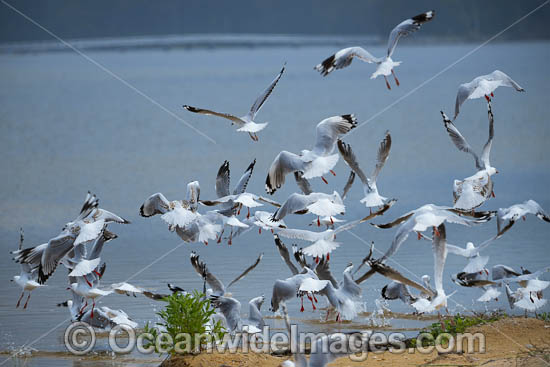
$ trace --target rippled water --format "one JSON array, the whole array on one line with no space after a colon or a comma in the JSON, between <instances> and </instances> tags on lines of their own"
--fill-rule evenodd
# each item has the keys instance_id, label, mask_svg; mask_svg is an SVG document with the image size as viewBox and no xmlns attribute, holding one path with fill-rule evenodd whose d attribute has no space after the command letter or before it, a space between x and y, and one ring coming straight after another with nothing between
<instances>
[{"instance_id":1,"label":"rippled water","mask_svg":"<svg viewBox=\"0 0 550 367\"><path fill-rule=\"evenodd\" d=\"M70 312L55 305L69 297L64 269L58 270L45 288L34 291L27 310L14 309L21 290L8 280L20 271L7 252L17 247L19 226L24 227L27 247L46 242L76 215L88 189L98 194L102 206L132 221L132 225L109 227L120 237L106 246L102 258L108 264L104 284L127 280L139 286L163 291L168 281L188 289L201 288L201 280L189 266L189 251L196 250L214 273L228 282L262 252L266 255L257 270L232 288L232 293L245 305L251 297L265 293L267 312L273 280L291 275L276 251L271 234L252 231L230 245L184 245L158 260L181 243L159 218L140 218L137 209L148 195L162 191L170 200L184 197L187 181L200 180L202 198L213 198L216 171L224 160L229 160L234 181L255 157L258 162L248 190L262 194L266 171L279 150L298 151L313 144L315 124L327 116L354 112L360 121L370 120L347 137L367 172L372 167L377 146L386 128L392 132L393 150L378 183L382 195L399 198L398 203L376 222L384 222L426 203L451 204L453 179L471 176L475 167L470 157L454 149L442 125L439 109L452 113L457 85L498 68L510 75L528 91L522 95L509 89L497 89L493 105L496 132L491 159L500 172L495 178L495 197L483 206L493 210L532 198L550 211L548 141L550 129L546 116L550 82L546 67L550 53L548 43L489 44L406 98L410 91L471 50L475 45L410 47L400 44L394 59L405 61L396 71L402 86L388 91L382 79L369 80L374 67L358 62L323 79L311 67L333 52L333 47L109 52L90 52L92 58L215 140L213 144L82 57L72 53L0 55L0 149L2 153L0 191L0 240L3 256L0 260L0 351L30 343L40 351L63 352L62 337ZM549 225L531 216L487 250L491 265L503 264L535 270L547 265ZM187 113L180 106L185 103L244 115L258 93L271 81L286 60L288 69L258 117L271 123L260 135L260 143L253 143L246 134L237 133L224 120ZM388 247L395 230L380 230L365 224L353 230L365 243L345 232L337 239L343 243L331 259L331 268L338 279L349 260L357 264L366 253L371 239L382 252ZM433 274L430 244L410 238L395 256L393 265L407 276ZM480 99L466 103L456 124L478 152L487 138L486 106ZM142 326L152 320L161 305L143 297L131 298L116 295L101 299L100 304L123 309ZM481 242L495 233L495 222L472 228L448 226L449 243ZM315 323L324 316L307 306L301 315L298 300L288 304L293 316L304 330L337 331L339 325ZM483 309L487 306L472 301L482 293L474 289L459 289L449 303L451 313ZM381 288L388 281L376 275L362 286L366 311L373 312ZM341 190L349 169L340 161L327 187L319 179L313 183L317 190ZM357 183L347 198L347 220L366 214L358 201L363 191ZM449 276L463 267L465 260L449 255L445 272L445 287L449 292L456 289ZM57 357L31 361L31 365L72 365L76 360ZM394 328L419 328L428 321L388 320ZM297 188L291 179L273 198L282 201ZM290 226L304 226L312 217L286 219ZM402 303L389 304L394 312L411 312ZM507 309L504 298L486 307ZM358 317L355 328L366 328L367 317ZM285 327L281 320L269 319L268 323L277 328ZM370 50L374 55L384 53L381 45ZM106 349L106 341L100 341L99 350Z\"/></svg>"}]
</instances>

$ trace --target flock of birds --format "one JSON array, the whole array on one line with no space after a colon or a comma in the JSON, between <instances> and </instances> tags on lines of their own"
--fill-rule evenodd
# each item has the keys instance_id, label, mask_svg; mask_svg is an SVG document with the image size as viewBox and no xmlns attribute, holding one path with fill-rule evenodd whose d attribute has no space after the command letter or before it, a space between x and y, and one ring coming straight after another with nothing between
<instances>
[{"instance_id":1,"label":"flock of birds","mask_svg":"<svg viewBox=\"0 0 550 367\"><path fill-rule=\"evenodd\" d=\"M327 299L326 321L332 316L336 321L355 319L360 309L361 284L377 272L392 281L381 289L381 296L387 300L401 300L418 313L429 313L445 308L449 297L443 287L443 272L448 253L467 258L465 267L451 278L458 286L479 287L484 291L477 301L486 302L498 298L503 287L511 307L534 311L546 304L542 292L550 283L539 279L550 267L533 272L523 269L517 271L505 265L494 265L490 271L486 268L489 258L482 255L485 248L505 234L520 219L530 213L549 223L550 218L533 199L496 211L478 211L479 207L494 195L493 176L499 171L490 164L490 154L494 133L494 117L491 104L495 89L501 86L513 87L516 91L525 91L506 74L497 70L490 74L481 76L459 87L453 121L441 110L443 125L455 147L475 158L475 174L453 182L453 206L424 205L385 224L371 224L377 228L396 228L391 245L381 258L373 259L373 247L354 272L351 262L337 281L329 267L331 254L338 249L337 235L387 212L397 200L381 196L376 181L390 154L392 143L390 132L386 132L380 143L373 170L368 176L350 146L341 139L358 125L353 114L329 117L318 123L313 148L297 153L282 151L274 158L266 177L265 191L271 195L284 185L287 175L292 174L301 192L290 195L283 203L246 191L257 161L251 163L231 191L229 162L225 161L218 170L215 184L216 198L209 200L201 199L199 181L188 183L186 199L169 201L162 193L155 193L145 200L139 212L142 217L158 216L184 241L190 243L229 242L255 228L273 233L275 246L290 271L289 278L274 280L270 305L273 313L281 309L286 315L286 303L298 297L304 311L304 296L315 311L319 299ZM41 245L24 249L22 232L18 251L13 251L15 261L21 264L21 274L13 279L23 290L17 308L27 291L26 309L32 289L43 287L60 263L68 270L68 287L73 297L62 305L68 306L73 321L85 321L99 329L122 323L137 326L122 310L113 310L105 306L95 309L95 299L114 293L130 295L142 294L158 301L166 297L127 283L119 283L100 288L100 282L106 268L101 259L101 252L105 244L118 237L106 227L117 224L130 224L126 219L99 207L97 196L88 193L78 216L64 226L60 234ZM252 271L262 261L262 256L226 286L209 269L196 253L191 252L190 264L204 281L204 292L219 312L214 316L223 320L228 331L258 332L265 324L261 309L265 297L261 295L250 300L248 318L241 317L241 303L227 292L228 288ZM340 50L314 67L324 76L349 65L354 58L378 65L371 77L384 76L387 88L391 89L387 76L392 75L399 86L394 68L400 64L391 59L399 39L419 29L422 24L433 19L435 12L429 11L399 23L390 33L386 55L378 59L359 46ZM420 239L431 240L434 259L433 288L430 275L423 275L421 284L389 266L387 262L414 231ZM464 101L482 97L486 99L488 111L488 139L479 157L454 124ZM244 117L184 105L188 111L227 119L255 141L268 123L256 123L256 116L283 76L286 64L265 91L257 99ZM447 243L446 224L458 224L469 227L487 222L495 216L497 224L496 235L477 246L469 241L464 248ZM332 172L340 157L350 169L349 179L341 192L313 192L309 181L318 178L327 183L324 176ZM370 209L365 217L347 221L340 218L346 211L345 199L358 176L365 194L359 203ZM287 216L312 214L310 226L327 228L323 231L289 228L284 221ZM308 241L307 247L292 246L292 255L282 239ZM303 356L294 355L298 365L306 365ZM168 284L171 292L185 292L180 288ZM272 211L256 209L264 204L273 207ZM361 275L357 272L364 266L371 267ZM432 239L423 233L432 230Z\"/></svg>"}]
</instances>

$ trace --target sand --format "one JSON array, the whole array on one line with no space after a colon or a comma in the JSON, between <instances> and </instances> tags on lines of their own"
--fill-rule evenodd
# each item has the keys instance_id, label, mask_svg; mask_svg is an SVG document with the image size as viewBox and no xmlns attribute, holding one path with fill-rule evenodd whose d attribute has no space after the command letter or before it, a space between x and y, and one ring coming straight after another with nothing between
<instances>
[{"instance_id":1,"label":"sand","mask_svg":"<svg viewBox=\"0 0 550 367\"><path fill-rule=\"evenodd\" d=\"M502 319L498 321L468 329L470 333L482 332L486 339L486 353L475 352L471 354L452 352L441 354L434 350L431 354L411 353L393 354L388 352L378 353L369 353L368 358L362 362L354 362L347 357L340 358L328 365L341 367L348 366L417 366L421 365L434 366L484 366L489 367L504 366L550 366L550 324L533 318L514 318ZM213 353L194 356L175 356L165 361L162 366L167 367L227 367L232 366L275 367L290 357L281 357L263 354L217 354Z\"/></svg>"}]
</instances>

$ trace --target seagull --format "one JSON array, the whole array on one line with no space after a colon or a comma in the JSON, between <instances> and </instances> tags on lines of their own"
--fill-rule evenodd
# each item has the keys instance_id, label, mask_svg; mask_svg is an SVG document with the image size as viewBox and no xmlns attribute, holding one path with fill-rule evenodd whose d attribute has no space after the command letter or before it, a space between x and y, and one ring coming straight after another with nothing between
<instances>
[{"instance_id":1,"label":"seagull","mask_svg":"<svg viewBox=\"0 0 550 367\"><path fill-rule=\"evenodd\" d=\"M477 171L474 175L462 180L455 180L453 189L454 203L454 208L466 211L473 210L481 205L492 196L494 197L492 176L499 172L495 168L491 166L489 157L494 135L494 119L490 101L488 101L489 135L488 139L482 151L481 160L477 155L456 127L450 120L442 110L441 112L445 127L453 143L459 150L470 154L474 157Z\"/></svg>"},{"instance_id":2,"label":"seagull","mask_svg":"<svg viewBox=\"0 0 550 367\"><path fill-rule=\"evenodd\" d=\"M292 276L283 280L280 279L276 280L273 286L270 311L277 312L281 304L285 304L289 300L299 296L299 289L302 283L307 279L318 279L317 275L309 267L304 267L301 273ZM302 306L301 311L303 311L303 295L301 296L302 302Z\"/></svg>"},{"instance_id":3,"label":"seagull","mask_svg":"<svg viewBox=\"0 0 550 367\"><path fill-rule=\"evenodd\" d=\"M334 191L332 194L328 194L316 192L306 195L295 193L290 195L277 211L272 215L272 220L277 222L284 218L287 214L300 214L311 213L316 215L330 218L338 214L344 215L345 211L345 206L338 192ZM320 221L318 221L318 226L320 226Z\"/></svg>"},{"instance_id":4,"label":"seagull","mask_svg":"<svg viewBox=\"0 0 550 367\"><path fill-rule=\"evenodd\" d=\"M62 258L69 254L74 247L87 242L96 240L102 234L105 224L113 222L124 224L129 224L130 222L117 215L107 211L98 207L98 200L96 196L88 192L86 198L79 215L75 220L66 224L59 235L49 240L47 244L43 244L35 247L24 249L14 252L16 261L22 263L26 263L37 264L38 257L40 259L38 266L38 283L44 284L53 273Z\"/></svg>"},{"instance_id":5,"label":"seagull","mask_svg":"<svg viewBox=\"0 0 550 367\"><path fill-rule=\"evenodd\" d=\"M196 252L192 251L190 255L190 260L191 264L197 273L211 288L206 291L207 296L213 295L218 296L222 296L226 295L226 292L229 287L246 276L249 272L256 268L262 259L263 257L263 253L260 254L254 263L246 269L237 277L229 283L227 287L213 274L209 270L204 262L200 261L200 256Z\"/></svg>"},{"instance_id":6,"label":"seagull","mask_svg":"<svg viewBox=\"0 0 550 367\"><path fill-rule=\"evenodd\" d=\"M226 321L227 328L230 333L241 330L252 333L260 332L265 325L265 322L260 310L265 300L264 296L255 297L249 301L249 314L247 319L242 319L240 313L241 307L241 303L233 297L226 297L219 295L211 295L210 299L214 307L220 310Z\"/></svg>"},{"instance_id":7,"label":"seagull","mask_svg":"<svg viewBox=\"0 0 550 367\"><path fill-rule=\"evenodd\" d=\"M511 227L520 217L524 219L527 214L531 214L535 215L540 219L546 222L550 222L550 217L541 207L536 201L531 199L520 204L516 204L511 206L507 208L500 208L497 212L497 226L499 231L505 221L508 221L507 227Z\"/></svg>"},{"instance_id":8,"label":"seagull","mask_svg":"<svg viewBox=\"0 0 550 367\"><path fill-rule=\"evenodd\" d=\"M457 118L461 105L468 99L473 99L485 97L488 102L494 95L493 93L499 86L512 87L517 91L524 92L525 90L505 73L496 69L490 74L479 76L474 79L469 83L465 83L460 85L457 93L455 107L455 113L453 121Z\"/></svg>"},{"instance_id":9,"label":"seagull","mask_svg":"<svg viewBox=\"0 0 550 367\"><path fill-rule=\"evenodd\" d=\"M357 175L360 179L362 183L365 197L359 201L367 207L382 206L388 199L379 195L376 183L378 175L388 158L391 147L391 135L387 130L384 138L381 142L378 151L376 165L370 177L366 177L366 176L359 166L354 153L350 145L338 139L338 148L341 155L344 160Z\"/></svg>"},{"instance_id":10,"label":"seagull","mask_svg":"<svg viewBox=\"0 0 550 367\"><path fill-rule=\"evenodd\" d=\"M421 292L418 296L414 296L410 291L408 286L404 284L399 281L393 281L383 287L381 291L381 295L383 299L388 300L394 300L398 299L407 305L411 305L417 301L420 297L424 298L428 298L430 296L428 294ZM425 288L431 290L430 283L430 277L427 275L423 275L422 278L423 284Z\"/></svg>"},{"instance_id":11,"label":"seagull","mask_svg":"<svg viewBox=\"0 0 550 367\"><path fill-rule=\"evenodd\" d=\"M456 291L447 296L443 288L443 272L447 254L446 243L446 231L444 223L441 223L438 227L433 230L434 234L432 243L434 260L434 274L435 296L430 299L420 298L412 305L417 311L422 313L431 312L447 306L447 299L455 293Z\"/></svg>"},{"instance_id":12,"label":"seagull","mask_svg":"<svg viewBox=\"0 0 550 367\"><path fill-rule=\"evenodd\" d=\"M92 281L91 282L86 278L85 280L84 276L75 276L76 281L71 283L68 289L73 291L78 295L86 299L86 303L80 311L81 314L87 304L87 300L90 299L93 301L91 312L91 319L94 315L95 302L96 298L102 297L113 293L113 290L103 290L98 288L99 284L99 276L92 272L86 276L91 277Z\"/></svg>"},{"instance_id":13,"label":"seagull","mask_svg":"<svg viewBox=\"0 0 550 367\"><path fill-rule=\"evenodd\" d=\"M121 310L113 310L106 306L103 306L96 309L94 314L91 310L81 313L79 312L82 308L83 298L72 290L72 298L62 303L57 304L58 307L65 306L63 307L68 307L71 314L71 320L75 322L79 321L84 322L93 327L101 329L111 328L117 325L127 325L133 328L137 328L138 324L129 318L125 312Z\"/></svg>"},{"instance_id":14,"label":"seagull","mask_svg":"<svg viewBox=\"0 0 550 367\"><path fill-rule=\"evenodd\" d=\"M276 157L271 165L266 179L266 183L265 187L268 194L272 194L284 184L285 180L285 176L289 173L299 171L305 179L321 177L326 184L327 180L322 176L328 172L335 173L331 170L336 164L338 160L338 154L332 154L335 148L338 137L346 134L357 126L357 121L354 115L349 114L345 115L335 116L323 120L317 124L316 131L316 141L313 150L303 150L299 155L286 151L281 151Z\"/></svg>"},{"instance_id":15,"label":"seagull","mask_svg":"<svg viewBox=\"0 0 550 367\"><path fill-rule=\"evenodd\" d=\"M392 222L385 224L370 224L377 228L390 228L399 225L398 229L393 239L392 244L385 254L376 261L382 262L397 252L402 243L406 240L411 231L422 232L431 227L437 232L437 227L445 222L470 226L477 223L482 223L489 220L494 213L486 212L469 213L469 215L473 215L475 219L469 219L459 215L457 213L465 215L467 213L461 213L455 209L443 206L437 206L433 204L426 204L419 208L409 212L398 218ZM420 233L417 238L421 239Z\"/></svg>"},{"instance_id":16,"label":"seagull","mask_svg":"<svg viewBox=\"0 0 550 367\"><path fill-rule=\"evenodd\" d=\"M322 256L326 256L329 257L331 252L340 246L340 243L335 242L336 236L337 234L351 229L357 225L371 219L372 215L370 215L364 218L346 223L334 229L330 229L320 232L315 232L307 230L276 227L272 228L276 233L284 237L292 239L298 239L313 242L313 244L303 249L303 252L307 255L317 259Z\"/></svg>"},{"instance_id":17,"label":"seagull","mask_svg":"<svg viewBox=\"0 0 550 367\"><path fill-rule=\"evenodd\" d=\"M352 320L357 316L359 309L359 304L357 301L360 297L361 293L361 289L357 283L351 278L351 271L353 268L353 264L349 262L343 273L343 283L334 285L330 280L323 280L311 278L305 280L300 286L299 290L302 294L306 294L311 300L311 296L315 300L314 294L317 293L326 296L329 302L337 311L336 321L345 320ZM325 272L328 272L329 278L333 278L328 267ZM329 316L329 312L327 312L327 320ZM314 311L315 307L312 301Z\"/></svg>"},{"instance_id":18,"label":"seagull","mask_svg":"<svg viewBox=\"0 0 550 367\"><path fill-rule=\"evenodd\" d=\"M31 293L34 289L44 286L36 281L38 276L37 272L37 268L31 268L31 265L26 263L21 263L20 266L21 270L20 275L14 276L12 280L16 283L21 287L23 291L17 302L16 308L18 308L22 299L24 296L25 292L29 292L25 303L23 307L25 309L27 308ZM20 232L19 251L21 251L24 239L23 229L21 227Z\"/></svg>"},{"instance_id":19,"label":"seagull","mask_svg":"<svg viewBox=\"0 0 550 367\"><path fill-rule=\"evenodd\" d=\"M191 112L207 115L213 115L230 120L232 125L236 125L238 127L237 131L247 132L253 141L258 141L259 139L256 133L264 129L268 124L267 122L263 123L256 123L254 120L257 114L267 99L271 94L285 71L286 62L277 76L268 87L255 101L247 115L240 117L225 113L221 113L210 110L198 108L187 105L182 106L186 109Z\"/></svg>"},{"instance_id":20,"label":"seagull","mask_svg":"<svg viewBox=\"0 0 550 367\"><path fill-rule=\"evenodd\" d=\"M393 69L402 63L393 61L391 57L399 40L402 36L406 36L420 29L421 25L426 22L432 20L435 15L435 11L431 10L420 14L405 20L397 25L391 32L389 36L387 54L383 57L377 58L364 49L359 46L342 49L326 59L321 63L313 68L318 71L325 77L335 69L340 69L350 65L354 57L368 63L377 63L377 70L371 76L371 80L380 75L384 76L387 88L392 90L386 76L393 75L397 86L401 85L400 84Z\"/></svg>"}]
</instances>

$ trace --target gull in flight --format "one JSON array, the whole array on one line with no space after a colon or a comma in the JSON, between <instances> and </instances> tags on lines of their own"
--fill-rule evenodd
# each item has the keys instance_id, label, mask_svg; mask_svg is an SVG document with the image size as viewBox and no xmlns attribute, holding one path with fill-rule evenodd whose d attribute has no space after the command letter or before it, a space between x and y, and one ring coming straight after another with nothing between
<instances>
[{"instance_id":1,"label":"gull in flight","mask_svg":"<svg viewBox=\"0 0 550 367\"><path fill-rule=\"evenodd\" d=\"M380 196L376 184L377 178L387 159L391 148L391 135L387 130L384 138L381 142L378 150L376 166L370 176L368 178L361 169L358 163L355 155L350 145L340 140L338 142L338 149L344 160L356 174L360 179L362 183L365 197L359 201L367 207L381 206L385 204L387 198Z\"/></svg>"},{"instance_id":2,"label":"gull in flight","mask_svg":"<svg viewBox=\"0 0 550 367\"><path fill-rule=\"evenodd\" d=\"M433 19L436 13L432 10L415 16L405 20L397 25L391 32L389 36L387 52L385 56L381 58L377 58L364 49L359 46L342 49L326 59L321 63L313 68L318 71L325 77L335 69L341 69L350 65L355 56L362 61L369 63L377 63L377 70L371 75L371 80L383 74L388 89L392 89L391 88L386 76L393 75L397 86L401 85L395 74L394 68L401 64L400 60L397 62L393 61L391 57L399 40L402 36L406 36L420 29L422 24Z\"/></svg>"},{"instance_id":3,"label":"gull in flight","mask_svg":"<svg viewBox=\"0 0 550 367\"><path fill-rule=\"evenodd\" d=\"M325 119L316 125L316 141L313 150L302 150L299 155L286 151L281 151L276 157L270 166L266 181L265 189L268 194L272 194L283 185L285 181L285 177L288 173L301 172L303 178L308 179L316 177L321 177L326 184L327 182L322 175L330 172L335 175L332 169L336 164L338 160L338 154L333 154L336 144L337 139L341 136L346 134L357 126L357 121L354 115L349 114L345 115L335 116Z\"/></svg>"},{"instance_id":4,"label":"gull in flight","mask_svg":"<svg viewBox=\"0 0 550 367\"><path fill-rule=\"evenodd\" d=\"M29 292L25 303L23 307L25 309L27 308L31 293L34 289L44 286L36 281L38 275L37 268L31 268L31 265L26 263L21 263L20 267L21 269L20 275L14 276L12 280L19 285L22 289L22 293L18 300L16 307L17 308L19 307L21 301L24 296L25 292ZM23 229L21 227L20 232L19 251L21 251L24 239Z\"/></svg>"},{"instance_id":5,"label":"gull in flight","mask_svg":"<svg viewBox=\"0 0 550 367\"><path fill-rule=\"evenodd\" d=\"M445 127L454 145L461 151L471 154L474 158L477 171L475 174L462 180L455 180L453 188L454 208L465 211L473 210L481 205L492 196L494 197L493 184L491 177L498 172L490 163L490 154L494 133L494 119L490 101L488 101L489 134L488 139L483 149L480 159L456 127L450 120L442 110L441 112Z\"/></svg>"},{"instance_id":6,"label":"gull in flight","mask_svg":"<svg viewBox=\"0 0 550 367\"><path fill-rule=\"evenodd\" d=\"M411 305L416 302L420 298L427 298L430 296L426 293L422 292L417 296L411 294L410 290L408 285L400 282L401 281L394 280L382 288L381 293L382 298L386 300L394 300L398 299L407 305ZM422 276L422 280L424 288L431 290L430 283L430 277L427 275Z\"/></svg>"},{"instance_id":7,"label":"gull in flight","mask_svg":"<svg viewBox=\"0 0 550 367\"><path fill-rule=\"evenodd\" d=\"M351 271L353 267L352 263L349 263L343 273L343 281L340 285L334 281L317 279L313 278L309 278L302 282L299 288L300 294L306 294L310 300L316 300L313 294L320 294L325 296L329 302L337 311L336 321L345 320L352 320L357 316L360 306L357 301L360 297L361 293L361 289L357 283L351 278ZM324 270L327 274L329 278L334 279L327 266ZM314 311L316 307L312 301ZM327 311L327 320L329 316L329 311ZM328 265L328 262L324 261L322 262Z\"/></svg>"},{"instance_id":8,"label":"gull in flight","mask_svg":"<svg viewBox=\"0 0 550 367\"><path fill-rule=\"evenodd\" d=\"M99 201L96 196L88 192L86 198L79 215L75 220L66 224L59 235L49 240L47 244L43 244L35 247L23 249L16 252L15 260L21 263L29 263L36 264L39 257L38 270L38 283L44 284L48 278L52 275L60 261L77 246L95 240L102 235L105 224L112 222L126 224L130 222L112 213L98 207Z\"/></svg>"},{"instance_id":9,"label":"gull in flight","mask_svg":"<svg viewBox=\"0 0 550 367\"><path fill-rule=\"evenodd\" d=\"M338 192L335 191L331 194L319 193L317 192L306 195L295 193L290 195L286 201L281 206L273 215L272 220L277 222L284 218L287 214L301 214L310 213L320 216L331 218L338 214L344 215L345 211L345 206ZM317 225L321 225L319 218Z\"/></svg>"},{"instance_id":10,"label":"gull in flight","mask_svg":"<svg viewBox=\"0 0 550 367\"><path fill-rule=\"evenodd\" d=\"M238 127L237 131L242 132L247 132L253 141L258 141L259 139L256 133L264 129L268 124L267 122L263 123L258 123L254 121L257 114L267 99L271 94L285 70L286 62L279 74L277 76L268 87L255 101L247 115L239 117L226 113L217 112L210 110L198 108L187 105L182 106L186 109L191 112L207 115L213 115L230 120L232 125L236 125Z\"/></svg>"},{"instance_id":11,"label":"gull in flight","mask_svg":"<svg viewBox=\"0 0 550 367\"><path fill-rule=\"evenodd\" d=\"M220 310L226 321L227 326L229 333L242 330L251 333L255 333L260 332L265 325L264 319L261 313L261 308L265 300L264 296L255 297L249 301L249 313L248 318L244 319L240 316L241 304L236 298L215 295L211 295L210 299L214 307Z\"/></svg>"},{"instance_id":12,"label":"gull in flight","mask_svg":"<svg viewBox=\"0 0 550 367\"><path fill-rule=\"evenodd\" d=\"M456 120L462 105L467 99L475 99L485 97L487 101L491 101L491 97L494 97L494 90L500 86L512 87L517 91L522 92L526 91L505 73L498 70L496 70L489 74L480 76L479 76L468 83L461 84L457 93L455 107L455 114L453 120Z\"/></svg>"},{"instance_id":13,"label":"gull in flight","mask_svg":"<svg viewBox=\"0 0 550 367\"><path fill-rule=\"evenodd\" d=\"M196 252L192 251L190 255L190 260L191 264L198 275L202 278L204 282L208 284L210 288L204 291L207 296L213 295L220 296L226 295L226 292L229 287L238 281L244 278L247 274L258 266L263 257L263 253L259 255L255 262L229 283L227 288L222 281L218 279L215 275L210 272L208 268L204 262L200 261L199 256Z\"/></svg>"},{"instance_id":14,"label":"gull in flight","mask_svg":"<svg viewBox=\"0 0 550 367\"><path fill-rule=\"evenodd\" d=\"M524 203L512 205L511 207L505 208L500 208L497 212L497 223L498 229L500 232L504 222L508 221L507 227L511 227L519 218L523 218L524 221L527 214L532 214L536 216L540 219L546 222L550 222L550 218L537 202L531 199L524 202Z\"/></svg>"},{"instance_id":15,"label":"gull in flight","mask_svg":"<svg viewBox=\"0 0 550 367\"><path fill-rule=\"evenodd\" d=\"M488 221L492 217L493 213L489 212L463 213L455 209L449 207L439 206L432 204L427 204L419 208L409 212L398 218L392 222L385 224L370 224L378 228L390 228L399 225L398 229L390 247L384 255L376 261L382 262L397 252L402 243L406 240L411 231L422 232L431 227L437 233L437 227L445 222L470 226L477 223L482 223ZM465 218L460 215L473 215L474 219ZM421 239L421 234L418 234L418 239Z\"/></svg>"}]
</instances>

